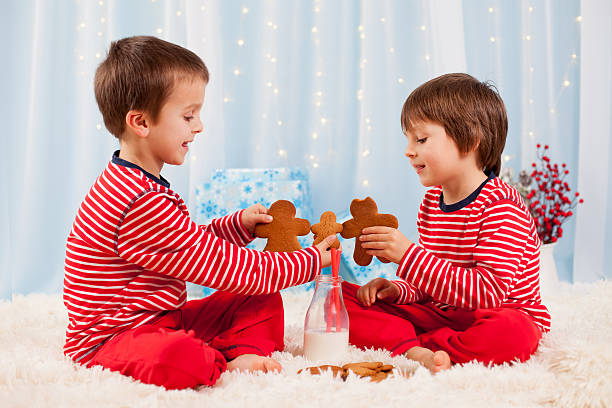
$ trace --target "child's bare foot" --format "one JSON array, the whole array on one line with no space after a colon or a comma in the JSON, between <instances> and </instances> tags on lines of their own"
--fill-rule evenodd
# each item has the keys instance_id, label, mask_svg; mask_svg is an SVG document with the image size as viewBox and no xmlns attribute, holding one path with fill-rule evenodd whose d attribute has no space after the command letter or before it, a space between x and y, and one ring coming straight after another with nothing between
<instances>
[{"instance_id":1,"label":"child's bare foot","mask_svg":"<svg viewBox=\"0 0 612 408\"><path fill-rule=\"evenodd\" d=\"M451 363L449 355L444 351L441 350L434 352L426 348L415 346L408 350L404 355L408 358L419 362L427 368L434 374L447 369L451 368Z\"/></svg>"},{"instance_id":2,"label":"child's bare foot","mask_svg":"<svg viewBox=\"0 0 612 408\"><path fill-rule=\"evenodd\" d=\"M268 372L273 371L280 372L282 368L281 364L274 359L253 354L243 354L228 362L227 369L231 371L237 370L250 372L259 371Z\"/></svg>"}]
</instances>

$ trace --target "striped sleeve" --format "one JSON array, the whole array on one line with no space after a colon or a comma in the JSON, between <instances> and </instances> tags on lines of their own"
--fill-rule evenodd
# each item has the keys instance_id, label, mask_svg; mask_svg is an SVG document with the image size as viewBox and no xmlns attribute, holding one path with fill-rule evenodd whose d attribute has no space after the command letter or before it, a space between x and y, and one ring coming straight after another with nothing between
<instances>
[{"instance_id":1,"label":"striped sleeve","mask_svg":"<svg viewBox=\"0 0 612 408\"><path fill-rule=\"evenodd\" d=\"M405 304L421 302L428 299L430 297L428 295L408 282L402 279L392 281L397 285L400 290L400 294L394 303L399 304ZM420 217L417 217L417 230L420 230ZM423 211L423 204L421 204L419 211L421 214ZM398 270L398 276L402 269L401 266L401 261ZM404 259L406 255L405 253Z\"/></svg>"},{"instance_id":2,"label":"striped sleeve","mask_svg":"<svg viewBox=\"0 0 612 408\"><path fill-rule=\"evenodd\" d=\"M171 195L151 191L142 195L131 205L118 229L116 243L116 253L127 261L151 271L182 280L229 292L247 294L258 294L273 293L281 289L311 281L320 269L320 254L314 247L288 253L278 253L262 252L240 247L208 231L198 227L178 206ZM231 218L225 220L229 224L233 222ZM237 213L231 216L238 217ZM220 224L224 222L222 217Z\"/></svg>"},{"instance_id":3,"label":"striped sleeve","mask_svg":"<svg viewBox=\"0 0 612 408\"><path fill-rule=\"evenodd\" d=\"M201 225L200 227L205 230L211 231L215 235L236 245L245 246L251 242L254 238L246 229L242 224L241 217L244 210L241 210L237 212L218 219L213 219L209 225Z\"/></svg>"},{"instance_id":4,"label":"striped sleeve","mask_svg":"<svg viewBox=\"0 0 612 408\"><path fill-rule=\"evenodd\" d=\"M394 303L399 304L406 304L420 302L428 298L428 296L423 292L406 281L401 279L391 281L400 289L400 294Z\"/></svg>"},{"instance_id":5,"label":"striped sleeve","mask_svg":"<svg viewBox=\"0 0 612 408\"><path fill-rule=\"evenodd\" d=\"M521 267L520 263L526 250L530 229L529 221L522 211L512 200L502 199L488 206L483 213L476 246L473 250L474 267L461 267L441 258L414 244L410 247L400 265L398 275L434 299L453 306L471 309L500 307L507 296L513 280Z\"/></svg>"}]
</instances>

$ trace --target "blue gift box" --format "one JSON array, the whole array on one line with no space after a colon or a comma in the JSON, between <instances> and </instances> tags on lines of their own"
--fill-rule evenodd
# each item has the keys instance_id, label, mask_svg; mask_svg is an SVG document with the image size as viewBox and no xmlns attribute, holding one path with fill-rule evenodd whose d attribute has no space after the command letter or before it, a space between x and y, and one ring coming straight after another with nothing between
<instances>
[{"instance_id":1,"label":"blue gift box","mask_svg":"<svg viewBox=\"0 0 612 408\"><path fill-rule=\"evenodd\" d=\"M208 224L212 219L224 216L259 203L269 208L271 204L278 200L287 200L292 202L296 208L296 217L312 220L313 216L308 172L304 169L298 168L251 169L233 168L231 169L218 169L213 172L210 180L196 187L195 219L198 224ZM267 241L263 239L256 239L246 247L262 251ZM297 238L303 247L311 246L313 241L312 234ZM203 288L204 296L213 293L213 289ZM297 290L308 289L312 284L297 286ZM194 293L198 290L192 287L190 292Z\"/></svg>"},{"instance_id":2,"label":"blue gift box","mask_svg":"<svg viewBox=\"0 0 612 408\"><path fill-rule=\"evenodd\" d=\"M267 207L281 199L291 201L296 208L296 217L311 220L313 212L307 171L302 169L282 168L272 169L218 169L214 171L210 181L202 184L196 188L196 219L198 224L208 224L212 219L224 216L259 203ZM263 250L266 240L256 239L246 247ZM312 235L298 238L303 247L312 245Z\"/></svg>"}]
</instances>

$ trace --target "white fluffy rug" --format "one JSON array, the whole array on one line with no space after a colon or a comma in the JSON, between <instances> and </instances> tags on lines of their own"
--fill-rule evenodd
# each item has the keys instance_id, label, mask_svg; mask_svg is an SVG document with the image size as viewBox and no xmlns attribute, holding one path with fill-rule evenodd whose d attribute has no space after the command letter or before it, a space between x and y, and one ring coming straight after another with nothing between
<instances>
[{"instance_id":1,"label":"white fluffy rug","mask_svg":"<svg viewBox=\"0 0 612 408\"><path fill-rule=\"evenodd\" d=\"M11 302L0 302L0 407L50 407L267 407L401 407L416 406L439 407L529 407L540 406L597 407L612 406L612 281L590 284L562 285L556 294L545 299L553 317L553 330L543 338L538 353L527 363L493 367L470 363L436 375L402 357L391 358L387 352L373 350L365 352L352 348L346 361L384 361L414 373L408 378L396 376L376 384L351 375L345 383L326 374L320 377L296 373L308 363L301 357L304 315L310 299L310 294L285 293L286 323L286 351L272 355L283 364L283 372L275 374L224 373L215 387L195 390L167 391L158 387L139 383L121 375L97 368L87 369L74 365L62 355L63 336L67 318L60 295L38 295L18 296Z\"/></svg>"}]
</instances>

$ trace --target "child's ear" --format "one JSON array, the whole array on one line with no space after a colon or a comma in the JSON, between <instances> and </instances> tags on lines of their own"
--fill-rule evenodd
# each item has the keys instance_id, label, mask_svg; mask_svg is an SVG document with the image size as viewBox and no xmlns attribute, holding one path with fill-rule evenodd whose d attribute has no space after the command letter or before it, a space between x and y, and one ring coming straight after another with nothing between
<instances>
[{"instance_id":1,"label":"child's ear","mask_svg":"<svg viewBox=\"0 0 612 408\"><path fill-rule=\"evenodd\" d=\"M126 115L125 120L127 125L134 133L140 137L147 137L149 133L149 120L147 116L144 112L136 110L130 110Z\"/></svg>"}]
</instances>

